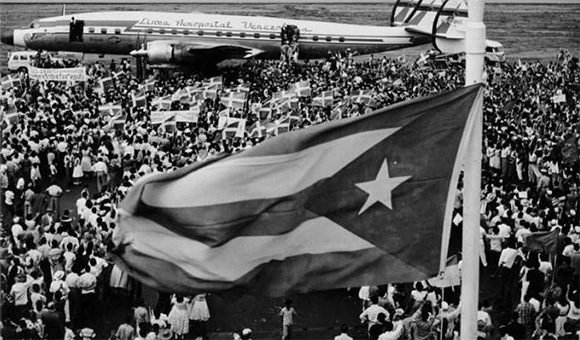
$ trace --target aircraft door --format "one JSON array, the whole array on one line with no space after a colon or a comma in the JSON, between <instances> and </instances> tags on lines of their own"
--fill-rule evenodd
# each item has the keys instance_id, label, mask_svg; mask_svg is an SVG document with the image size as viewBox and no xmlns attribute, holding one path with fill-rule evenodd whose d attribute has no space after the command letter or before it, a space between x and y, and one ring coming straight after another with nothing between
<instances>
[{"instance_id":1,"label":"aircraft door","mask_svg":"<svg viewBox=\"0 0 580 340\"><path fill-rule=\"evenodd\" d=\"M285 62L289 62L290 60L295 61L297 60L298 52L298 44L300 36L300 31L297 25L286 25L286 24L282 26L280 35L281 39L282 51L282 58Z\"/></svg>"},{"instance_id":2,"label":"aircraft door","mask_svg":"<svg viewBox=\"0 0 580 340\"><path fill-rule=\"evenodd\" d=\"M71 20L69 27L69 38L70 42L83 42L84 20L75 20L74 17Z\"/></svg>"}]
</instances>

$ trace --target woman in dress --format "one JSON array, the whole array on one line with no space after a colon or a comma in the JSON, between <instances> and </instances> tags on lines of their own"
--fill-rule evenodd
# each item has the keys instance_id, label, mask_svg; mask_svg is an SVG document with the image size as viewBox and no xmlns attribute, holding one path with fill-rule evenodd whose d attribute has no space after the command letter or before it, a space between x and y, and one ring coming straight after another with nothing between
<instances>
[{"instance_id":1,"label":"woman in dress","mask_svg":"<svg viewBox=\"0 0 580 340\"><path fill-rule=\"evenodd\" d=\"M198 294L192 299L188 306L189 319L191 322L192 336L197 340L205 339L206 335L206 327L207 323L210 318L209 310L206 298L206 294Z\"/></svg>"},{"instance_id":2,"label":"woman in dress","mask_svg":"<svg viewBox=\"0 0 580 340\"><path fill-rule=\"evenodd\" d=\"M84 174L83 171L81 164L81 160L78 154L77 153L74 157L73 164L73 175L72 173L73 180L73 184L78 186L81 182Z\"/></svg>"},{"instance_id":3,"label":"woman in dress","mask_svg":"<svg viewBox=\"0 0 580 340\"><path fill-rule=\"evenodd\" d=\"M92 166L91 151L88 147L82 150L82 152L81 166L85 177L89 178L92 172Z\"/></svg>"},{"instance_id":4,"label":"woman in dress","mask_svg":"<svg viewBox=\"0 0 580 340\"><path fill-rule=\"evenodd\" d=\"M500 171L501 167L501 156L500 158L501 153L501 149L498 143L493 149L493 156L491 157L490 164L492 168L493 169L498 172Z\"/></svg>"},{"instance_id":5,"label":"woman in dress","mask_svg":"<svg viewBox=\"0 0 580 340\"><path fill-rule=\"evenodd\" d=\"M187 310L187 304L189 301L189 299L185 299L183 296L175 295L172 300L173 305L171 310L168 316L168 320L172 330L178 340L182 340L189 332L189 320Z\"/></svg>"}]
</instances>

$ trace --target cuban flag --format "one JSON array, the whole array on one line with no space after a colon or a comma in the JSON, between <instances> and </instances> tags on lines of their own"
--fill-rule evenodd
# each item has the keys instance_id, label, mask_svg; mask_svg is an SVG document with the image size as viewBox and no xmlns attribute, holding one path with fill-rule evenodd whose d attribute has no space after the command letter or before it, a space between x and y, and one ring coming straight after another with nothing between
<instances>
[{"instance_id":1,"label":"cuban flag","mask_svg":"<svg viewBox=\"0 0 580 340\"><path fill-rule=\"evenodd\" d=\"M242 152L185 167L169 173L148 175L138 181L121 204L118 223L113 235L115 261L125 271L147 285L163 291L187 294L233 290L267 296L285 296L292 293L429 279L445 268L446 252L458 178L467 146L466 142L476 117L476 102L482 94L482 86L475 85L450 92L395 105L363 116L329 122L281 134Z\"/></svg>"},{"instance_id":2,"label":"cuban flag","mask_svg":"<svg viewBox=\"0 0 580 340\"><path fill-rule=\"evenodd\" d=\"M312 89L311 88L310 81L308 80L304 80L306 81L300 81L290 85L290 91L294 92L297 96L302 97L310 97Z\"/></svg>"},{"instance_id":3,"label":"cuban flag","mask_svg":"<svg viewBox=\"0 0 580 340\"><path fill-rule=\"evenodd\" d=\"M333 105L334 97L334 92L331 90L327 91L325 91L320 95L314 98L313 97L312 105L315 106L324 107L331 106Z\"/></svg>"}]
</instances>

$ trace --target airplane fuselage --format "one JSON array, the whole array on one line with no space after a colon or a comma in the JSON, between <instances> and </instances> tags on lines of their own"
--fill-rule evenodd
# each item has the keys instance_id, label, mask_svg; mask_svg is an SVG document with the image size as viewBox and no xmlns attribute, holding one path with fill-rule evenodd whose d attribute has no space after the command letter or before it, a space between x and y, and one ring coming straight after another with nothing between
<instances>
[{"instance_id":1,"label":"airplane fuselage","mask_svg":"<svg viewBox=\"0 0 580 340\"><path fill-rule=\"evenodd\" d=\"M304 59L325 57L329 51L343 51L348 48L361 54L376 53L429 43L429 38L412 35L402 27L358 25L264 17L237 16L213 14L191 13L138 12L93 12L34 20L31 28L14 31L14 44L37 50L82 52L87 53L128 55L132 51L138 50L149 42L156 41L169 41L187 45L187 43L225 45L240 45L262 51L255 57L272 59L280 57L281 27L285 24L298 26L300 30L299 49L299 58ZM83 21L82 34L79 39L71 39L70 24L73 17L77 21Z\"/></svg>"}]
</instances>

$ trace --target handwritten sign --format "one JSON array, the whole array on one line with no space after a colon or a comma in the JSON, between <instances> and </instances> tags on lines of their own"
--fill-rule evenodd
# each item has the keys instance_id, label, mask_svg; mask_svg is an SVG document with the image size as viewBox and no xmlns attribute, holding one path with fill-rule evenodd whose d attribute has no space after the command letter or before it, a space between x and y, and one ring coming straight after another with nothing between
<instances>
[{"instance_id":1,"label":"handwritten sign","mask_svg":"<svg viewBox=\"0 0 580 340\"><path fill-rule=\"evenodd\" d=\"M87 77L86 74L86 67L66 68L38 68L30 66L29 65L28 70L29 78L44 81L85 81Z\"/></svg>"}]
</instances>

